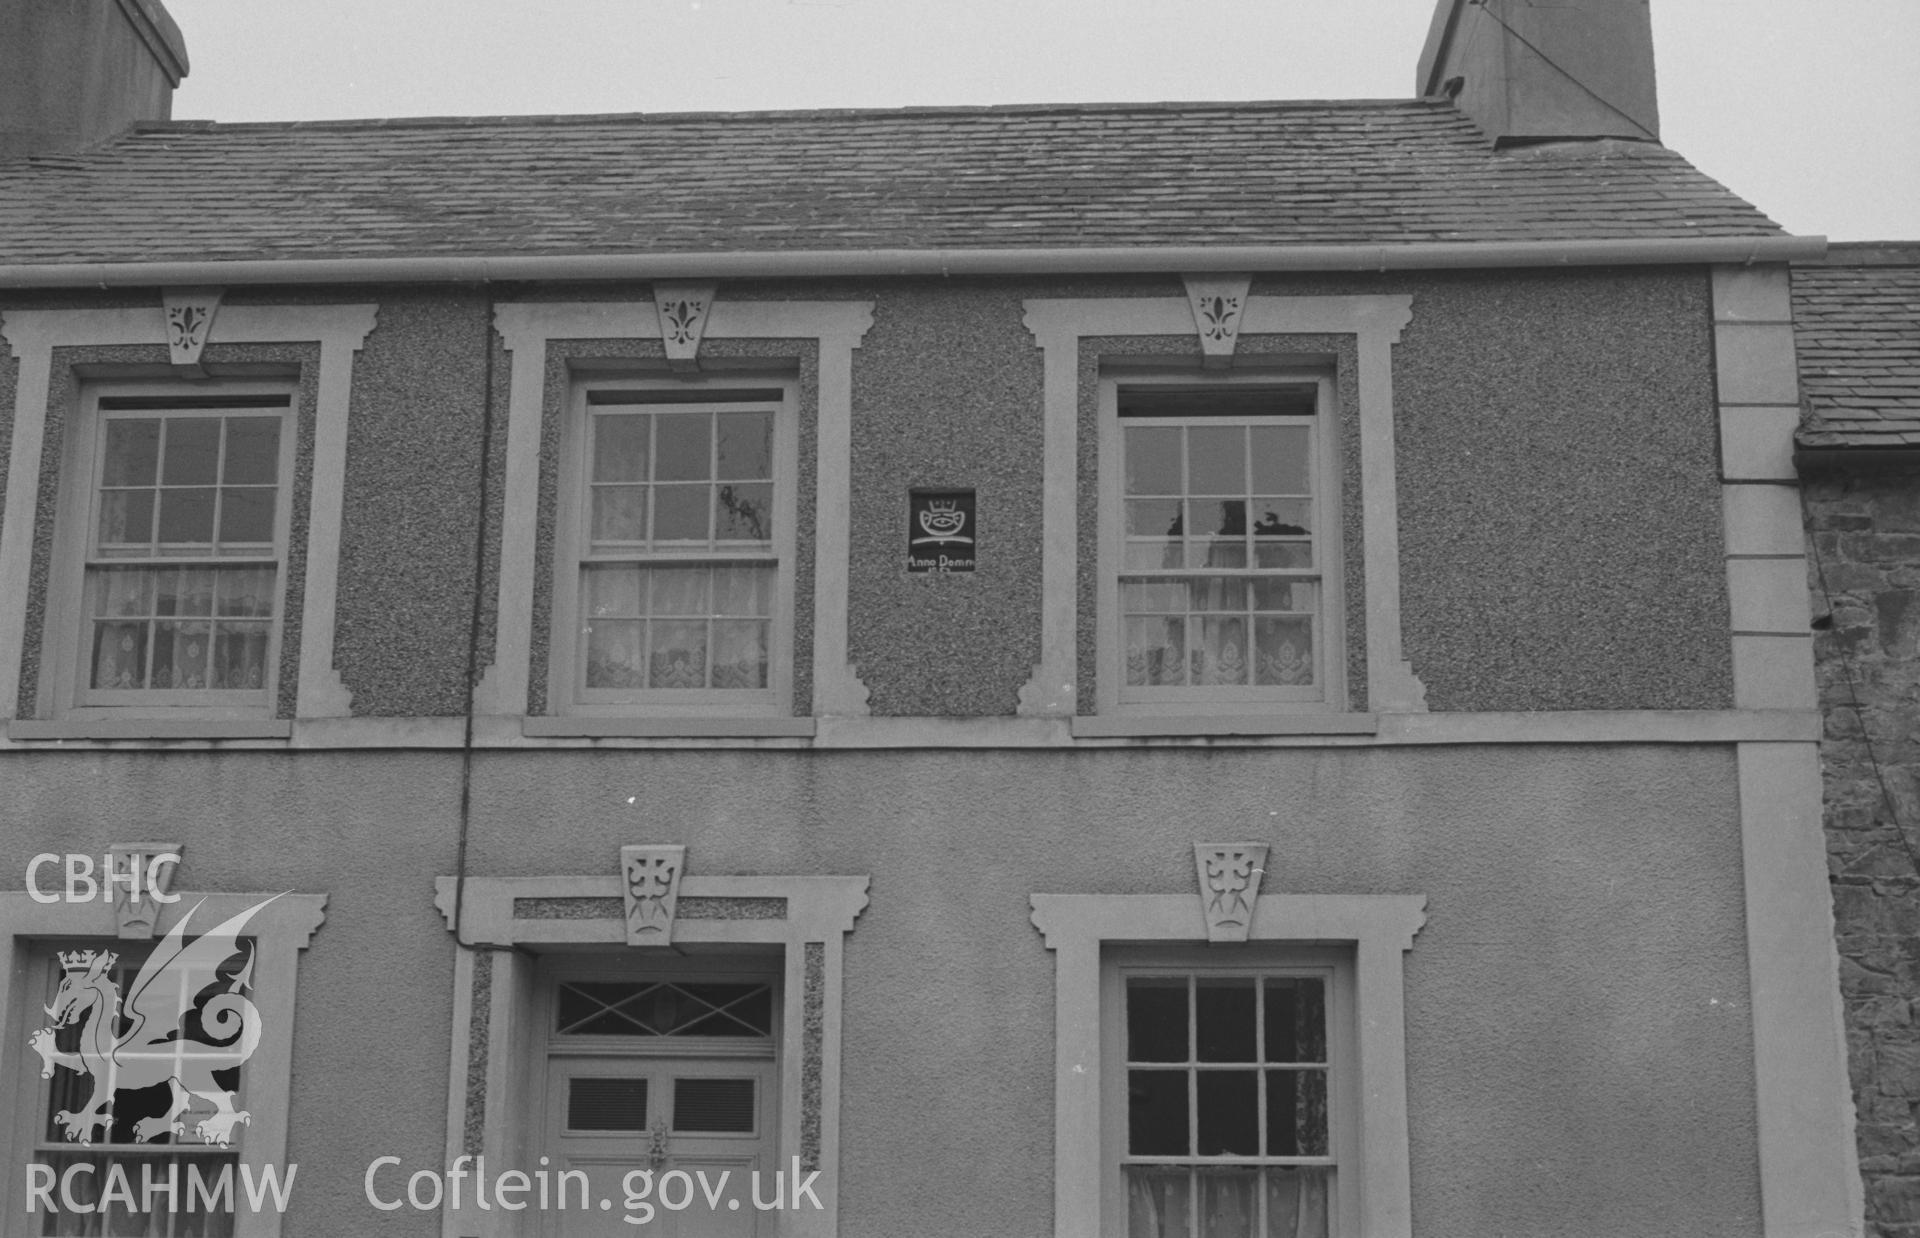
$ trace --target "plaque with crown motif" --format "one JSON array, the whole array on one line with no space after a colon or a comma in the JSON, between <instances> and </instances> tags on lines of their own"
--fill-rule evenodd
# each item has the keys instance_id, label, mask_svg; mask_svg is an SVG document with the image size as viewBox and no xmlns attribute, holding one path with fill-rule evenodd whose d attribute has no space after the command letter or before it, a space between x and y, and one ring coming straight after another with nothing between
<instances>
[{"instance_id":1,"label":"plaque with crown motif","mask_svg":"<svg viewBox=\"0 0 1920 1238\"><path fill-rule=\"evenodd\" d=\"M974 572L976 559L976 497L973 489L917 489L910 492L907 564L909 573Z\"/></svg>"}]
</instances>

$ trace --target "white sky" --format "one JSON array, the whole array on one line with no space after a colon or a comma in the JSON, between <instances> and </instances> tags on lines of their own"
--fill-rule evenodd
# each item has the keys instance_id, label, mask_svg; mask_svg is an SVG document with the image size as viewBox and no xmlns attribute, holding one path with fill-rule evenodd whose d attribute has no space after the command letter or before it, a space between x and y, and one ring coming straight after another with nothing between
<instances>
[{"instance_id":1,"label":"white sky","mask_svg":"<svg viewBox=\"0 0 1920 1238\"><path fill-rule=\"evenodd\" d=\"M1409 97L1434 0L731 0L164 0L186 35L193 71L176 96L175 117L243 121L426 115L651 112L1012 103ZM1838 240L1920 240L1920 0L1652 0L1664 142L1797 233Z\"/></svg>"}]
</instances>

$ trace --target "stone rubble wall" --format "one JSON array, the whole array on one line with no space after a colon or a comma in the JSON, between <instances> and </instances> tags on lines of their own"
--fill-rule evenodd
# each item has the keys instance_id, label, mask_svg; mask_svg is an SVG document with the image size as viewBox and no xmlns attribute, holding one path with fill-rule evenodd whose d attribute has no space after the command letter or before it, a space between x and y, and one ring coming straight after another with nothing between
<instances>
[{"instance_id":1,"label":"stone rubble wall","mask_svg":"<svg viewBox=\"0 0 1920 1238\"><path fill-rule=\"evenodd\" d=\"M1920 1236L1920 991L1920 716L1920 467L1810 474L1803 491L1811 543L1810 576L1816 632L1816 670L1826 723L1823 745L1827 840L1869 1234L1890 1238Z\"/></svg>"}]
</instances>

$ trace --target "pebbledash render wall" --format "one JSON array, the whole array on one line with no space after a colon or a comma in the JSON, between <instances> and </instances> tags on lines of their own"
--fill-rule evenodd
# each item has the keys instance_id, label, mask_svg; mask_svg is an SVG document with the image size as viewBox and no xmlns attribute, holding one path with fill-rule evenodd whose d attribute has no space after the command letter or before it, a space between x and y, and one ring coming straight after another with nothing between
<instances>
[{"instance_id":1,"label":"pebbledash render wall","mask_svg":"<svg viewBox=\"0 0 1920 1238\"><path fill-rule=\"evenodd\" d=\"M479 753L474 760L469 872L490 877L610 872L622 843L685 842L694 874L870 873L870 902L846 940L838 1231L849 1238L1051 1231L1054 958L1029 920L1033 892L1183 893L1191 888L1193 839L1225 834L1272 844L1267 893L1422 894L1429 916L1406 960L1407 1081L1414 1232L1446 1238L1502 1233L1755 1235L1759 1230L1754 1074L1734 760L1728 746L1535 746L1345 750L793 753L731 751ZM443 1160L453 946L432 900L431 874L453 872L460 768L458 753L92 753L13 755L7 759L9 845L21 853L97 849L162 815L185 844L184 888L325 891L327 921L301 959L288 1158L301 1167L289 1232L440 1233L436 1215L374 1215L360 1180L374 1156L400 1156L408 1172ZM527 1115L488 1114L511 1128Z\"/></svg>"},{"instance_id":2,"label":"pebbledash render wall","mask_svg":"<svg viewBox=\"0 0 1920 1238\"><path fill-rule=\"evenodd\" d=\"M1412 317L1393 349L1404 647L1435 711L1729 707L1733 703L1715 440L1709 277L1705 269L1635 269L1260 279L1254 295L1412 295ZM1178 279L726 283L720 300L872 300L874 323L853 355L849 651L877 716L1009 716L1041 652L1042 356L1021 317L1028 298L1184 296ZM490 356L496 431L483 595L494 597L510 357L490 329L489 297L472 291L368 287L352 298L381 308L354 364L334 664L359 716L448 716L461 710ZM909 488L967 485L978 489L979 569L971 575L909 575L901 569ZM645 289L621 287L502 293L495 300L630 300ZM312 303L314 292L235 289L226 305ZM0 349L0 442L10 430L15 360ZM543 633L551 580L544 540L535 597L535 635ZM1246 351L1279 352L1329 341L1249 336ZM658 340L570 350L659 357ZM554 442L544 441L542 513L550 513ZM1174 358L1199 353L1191 338L1141 347ZM1083 573L1091 573L1096 522L1081 519ZM491 660L494 614L483 606L481 666ZM802 542L801 583L810 581L809 548ZM715 340L713 355L752 348ZM539 707L544 664L531 676ZM804 639L811 608L796 607Z\"/></svg>"},{"instance_id":3,"label":"pebbledash render wall","mask_svg":"<svg viewBox=\"0 0 1920 1238\"><path fill-rule=\"evenodd\" d=\"M1920 745L1914 732L1920 706L1920 468L1841 464L1810 468L1802 487L1816 564L1810 580L1820 632L1816 639L1821 698L1826 708L1825 768L1827 845L1833 890L1862 1175L1866 1180L1867 1218L1887 1238L1920 1232L1920 925L1920 854L1900 826L1920 814Z\"/></svg>"}]
</instances>

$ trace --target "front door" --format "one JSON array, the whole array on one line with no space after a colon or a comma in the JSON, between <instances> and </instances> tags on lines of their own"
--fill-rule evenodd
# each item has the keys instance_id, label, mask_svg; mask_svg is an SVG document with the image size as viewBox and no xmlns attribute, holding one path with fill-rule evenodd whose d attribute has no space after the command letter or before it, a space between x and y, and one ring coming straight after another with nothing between
<instances>
[{"instance_id":1,"label":"front door","mask_svg":"<svg viewBox=\"0 0 1920 1238\"><path fill-rule=\"evenodd\" d=\"M559 1238L646 1234L675 1238L771 1238L778 1231L777 1086L770 1016L770 984L756 994L738 982L702 983L673 981L557 983L564 1004L587 1011L584 1021L558 1020L548 1045L542 1151L554 1190L543 1233ZM702 1016L717 1007L726 1017ZM580 1175L586 1179L584 1210Z\"/></svg>"}]
</instances>

